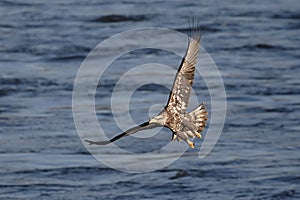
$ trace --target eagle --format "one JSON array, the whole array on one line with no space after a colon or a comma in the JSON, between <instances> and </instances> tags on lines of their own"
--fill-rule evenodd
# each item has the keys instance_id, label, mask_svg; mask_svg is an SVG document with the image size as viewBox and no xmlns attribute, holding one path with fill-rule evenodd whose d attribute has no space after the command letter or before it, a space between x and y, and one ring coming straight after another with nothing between
<instances>
[{"instance_id":1,"label":"eagle","mask_svg":"<svg viewBox=\"0 0 300 200\"><path fill-rule=\"evenodd\" d=\"M172 141L184 141L192 148L194 148L194 143L190 139L198 138L202 137L200 133L204 130L208 117L208 113L203 102L195 109L190 112L186 111L189 101L191 91L194 79L194 75L200 44L201 37L199 28L194 28L190 30L187 50L178 70L169 97L167 104L159 114L148 121L132 128L131 128L107 141L100 141L84 140L91 145L106 145L115 142L115 141L143 130L150 129L162 126L172 130Z\"/></svg>"}]
</instances>

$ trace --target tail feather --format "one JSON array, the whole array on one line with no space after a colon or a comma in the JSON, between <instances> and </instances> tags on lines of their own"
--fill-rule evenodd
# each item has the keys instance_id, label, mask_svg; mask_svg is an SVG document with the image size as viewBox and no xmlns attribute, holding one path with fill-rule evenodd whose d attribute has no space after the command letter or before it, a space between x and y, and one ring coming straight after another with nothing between
<instances>
[{"instance_id":1,"label":"tail feather","mask_svg":"<svg viewBox=\"0 0 300 200\"><path fill-rule=\"evenodd\" d=\"M204 103L201 103L198 108L197 108L189 113L190 116L193 122L198 129L197 130L198 132L202 132L205 126L206 126L206 122L208 118L208 113L205 108Z\"/></svg>"},{"instance_id":2,"label":"tail feather","mask_svg":"<svg viewBox=\"0 0 300 200\"><path fill-rule=\"evenodd\" d=\"M201 103L196 109L186 114L188 115L186 116L189 121L185 121L185 123L190 125L190 127L185 126L183 130L182 134L186 134L184 136L186 137L195 138L196 135L195 132L200 133L203 131L206 125L206 120L207 122L208 116L207 118L208 113L205 108L204 103ZM173 133L172 141L176 140L176 138L178 142L180 137L178 135ZM192 128L193 130L190 129ZM200 136L201 138L201 135Z\"/></svg>"}]
</instances>

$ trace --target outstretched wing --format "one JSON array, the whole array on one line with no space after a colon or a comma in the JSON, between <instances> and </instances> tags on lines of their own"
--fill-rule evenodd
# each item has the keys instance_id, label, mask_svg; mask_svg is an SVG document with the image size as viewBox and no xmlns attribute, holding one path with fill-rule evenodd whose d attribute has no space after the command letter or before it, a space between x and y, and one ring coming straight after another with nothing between
<instances>
[{"instance_id":1,"label":"outstretched wing","mask_svg":"<svg viewBox=\"0 0 300 200\"><path fill-rule=\"evenodd\" d=\"M196 30L192 30L191 37L189 40L188 48L177 73L174 81L172 90L170 93L169 99L166 108L172 110L176 109L177 112L184 112L186 109L188 105L191 90L194 78L194 73L199 51L200 41L200 33L198 29L194 29Z\"/></svg>"},{"instance_id":2,"label":"outstretched wing","mask_svg":"<svg viewBox=\"0 0 300 200\"><path fill-rule=\"evenodd\" d=\"M159 126L156 124L149 124L149 122L145 122L145 123L139 125L135 127L131 128L124 132L107 141L98 141L84 140L87 142L91 145L93 144L98 145L106 145L111 143L126 136L130 135L142 130L151 129Z\"/></svg>"}]
</instances>

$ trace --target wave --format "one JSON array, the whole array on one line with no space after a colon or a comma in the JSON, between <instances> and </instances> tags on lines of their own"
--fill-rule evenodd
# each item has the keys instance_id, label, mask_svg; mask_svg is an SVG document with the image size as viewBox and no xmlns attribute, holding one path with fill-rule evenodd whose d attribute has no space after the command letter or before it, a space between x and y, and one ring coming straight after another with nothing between
<instances>
[{"instance_id":1,"label":"wave","mask_svg":"<svg viewBox=\"0 0 300 200\"><path fill-rule=\"evenodd\" d=\"M90 22L95 22L108 23L112 23L128 21L133 21L137 22L139 21L143 21L147 18L146 17L145 15L117 15L113 14L115 15L107 15L95 18L95 19L90 20Z\"/></svg>"}]
</instances>

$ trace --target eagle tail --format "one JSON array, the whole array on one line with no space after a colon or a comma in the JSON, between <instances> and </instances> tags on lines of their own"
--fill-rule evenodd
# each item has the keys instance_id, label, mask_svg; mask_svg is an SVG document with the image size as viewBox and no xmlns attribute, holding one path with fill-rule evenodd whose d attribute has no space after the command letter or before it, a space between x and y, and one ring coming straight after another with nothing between
<instances>
[{"instance_id":1,"label":"eagle tail","mask_svg":"<svg viewBox=\"0 0 300 200\"><path fill-rule=\"evenodd\" d=\"M204 103L201 103L197 108L189 113L190 116L193 122L197 128L198 133L199 132L202 132L205 126L206 126L206 122L208 118L208 113L205 108Z\"/></svg>"}]
</instances>

